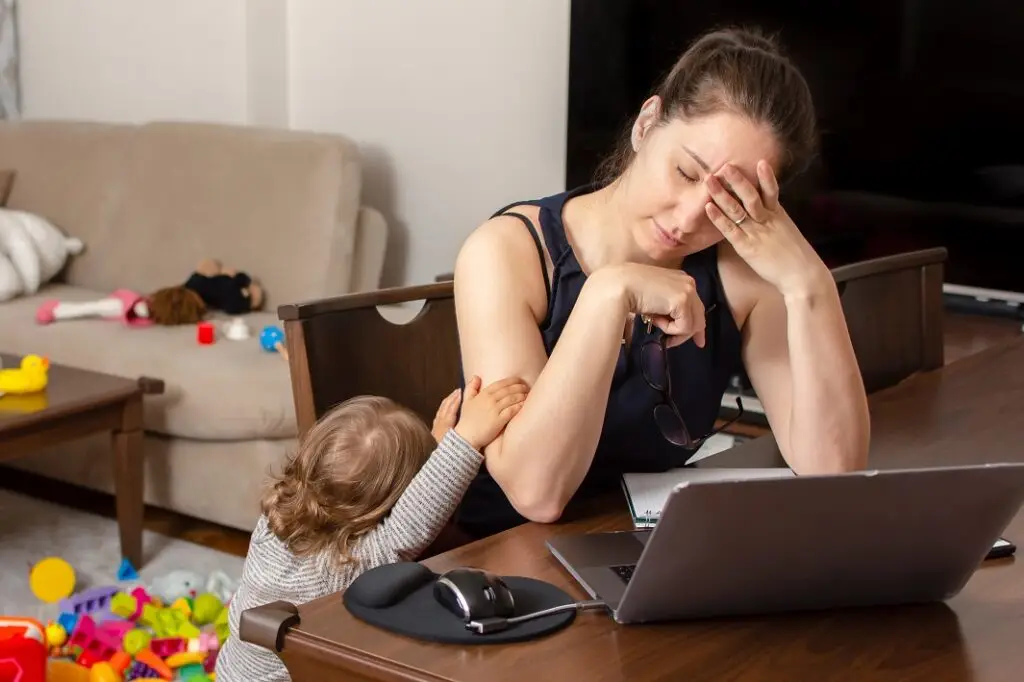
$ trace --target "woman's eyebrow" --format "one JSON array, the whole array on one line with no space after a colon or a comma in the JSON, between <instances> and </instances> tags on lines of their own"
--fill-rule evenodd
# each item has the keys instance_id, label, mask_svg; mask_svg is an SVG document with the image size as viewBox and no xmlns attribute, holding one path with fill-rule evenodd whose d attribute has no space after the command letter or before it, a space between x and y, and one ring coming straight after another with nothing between
<instances>
[{"instance_id":1,"label":"woman's eyebrow","mask_svg":"<svg viewBox=\"0 0 1024 682\"><path fill-rule=\"evenodd\" d=\"M711 171L709 165L694 152L684 145L680 145L701 167L704 171L710 173Z\"/></svg>"}]
</instances>

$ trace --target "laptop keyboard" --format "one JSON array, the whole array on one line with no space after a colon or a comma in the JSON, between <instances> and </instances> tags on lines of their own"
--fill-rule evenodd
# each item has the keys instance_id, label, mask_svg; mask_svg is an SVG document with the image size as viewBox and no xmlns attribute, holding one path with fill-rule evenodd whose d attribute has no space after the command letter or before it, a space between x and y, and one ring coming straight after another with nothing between
<instances>
[{"instance_id":1,"label":"laptop keyboard","mask_svg":"<svg viewBox=\"0 0 1024 682\"><path fill-rule=\"evenodd\" d=\"M612 566L611 568L623 581L623 582L628 584L633 575L636 565L626 565Z\"/></svg>"}]
</instances>

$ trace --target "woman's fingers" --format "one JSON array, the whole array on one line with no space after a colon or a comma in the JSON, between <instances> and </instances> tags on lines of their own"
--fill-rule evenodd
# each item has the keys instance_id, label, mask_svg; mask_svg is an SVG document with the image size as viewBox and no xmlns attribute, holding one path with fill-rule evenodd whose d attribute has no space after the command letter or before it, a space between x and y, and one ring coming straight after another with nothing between
<instances>
[{"instance_id":1,"label":"woman's fingers","mask_svg":"<svg viewBox=\"0 0 1024 682\"><path fill-rule=\"evenodd\" d=\"M779 186L774 173L770 165L767 161L762 160L757 163L757 171L758 179L761 190L761 195L764 206L770 211L776 210L779 206Z\"/></svg>"},{"instance_id":2,"label":"woman's fingers","mask_svg":"<svg viewBox=\"0 0 1024 682\"><path fill-rule=\"evenodd\" d=\"M757 188L743 173L740 169L731 164L727 164L721 171L726 182L732 190L732 194L742 202L742 208L748 216L757 222L764 222L768 217L767 209L762 201L762 197ZM735 220L740 220L742 216L737 216Z\"/></svg>"},{"instance_id":3,"label":"woman's fingers","mask_svg":"<svg viewBox=\"0 0 1024 682\"><path fill-rule=\"evenodd\" d=\"M744 230L742 225L738 225L725 214L722 211L714 202L708 202L705 206L706 215L713 224L732 245L737 245L743 242L748 236Z\"/></svg>"},{"instance_id":4,"label":"woman's fingers","mask_svg":"<svg viewBox=\"0 0 1024 682\"><path fill-rule=\"evenodd\" d=\"M713 202L717 207L732 223L736 224L748 218L748 214L743 205L731 194L727 191L721 181L715 176L708 176L706 183Z\"/></svg>"}]
</instances>

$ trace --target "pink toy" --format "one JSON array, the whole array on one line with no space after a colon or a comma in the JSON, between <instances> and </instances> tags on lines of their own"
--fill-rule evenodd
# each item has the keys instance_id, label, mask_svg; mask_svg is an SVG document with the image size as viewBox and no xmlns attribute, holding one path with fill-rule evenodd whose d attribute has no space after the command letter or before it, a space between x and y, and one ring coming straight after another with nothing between
<instances>
[{"instance_id":1,"label":"pink toy","mask_svg":"<svg viewBox=\"0 0 1024 682\"><path fill-rule=\"evenodd\" d=\"M82 302L65 302L54 299L45 300L36 311L36 319L39 324L50 324L56 321L86 318L97 318L119 320L128 326L135 327L149 326L153 323L149 316L149 307L146 297L126 289L120 289L115 291L108 297L99 300Z\"/></svg>"},{"instance_id":2,"label":"pink toy","mask_svg":"<svg viewBox=\"0 0 1024 682\"><path fill-rule=\"evenodd\" d=\"M133 622L125 620L107 620L99 625L99 630L104 633L117 638L118 642L122 642L126 634L135 627Z\"/></svg>"},{"instance_id":3,"label":"pink toy","mask_svg":"<svg viewBox=\"0 0 1024 682\"><path fill-rule=\"evenodd\" d=\"M97 628L90 615L83 615L79 620L74 632L67 643L73 647L81 647L82 651L78 659L79 664L88 667L99 661L107 661L120 649L121 643L116 637L104 632Z\"/></svg>"}]
</instances>

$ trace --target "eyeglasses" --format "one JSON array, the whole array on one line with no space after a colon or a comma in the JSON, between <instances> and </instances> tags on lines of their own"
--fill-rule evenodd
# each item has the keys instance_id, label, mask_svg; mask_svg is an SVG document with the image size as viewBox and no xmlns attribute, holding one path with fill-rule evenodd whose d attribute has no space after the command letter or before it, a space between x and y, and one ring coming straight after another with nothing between
<instances>
[{"instance_id":1,"label":"eyeglasses","mask_svg":"<svg viewBox=\"0 0 1024 682\"><path fill-rule=\"evenodd\" d=\"M644 378L648 385L662 394L662 401L654 406L653 415L663 437L674 445L693 450L699 449L708 438L727 429L743 415L743 405L740 396L736 397L738 413L721 426L698 438L693 439L672 396L672 387L665 342L666 336L662 333L659 338L646 341L641 349L641 367Z\"/></svg>"}]
</instances>

